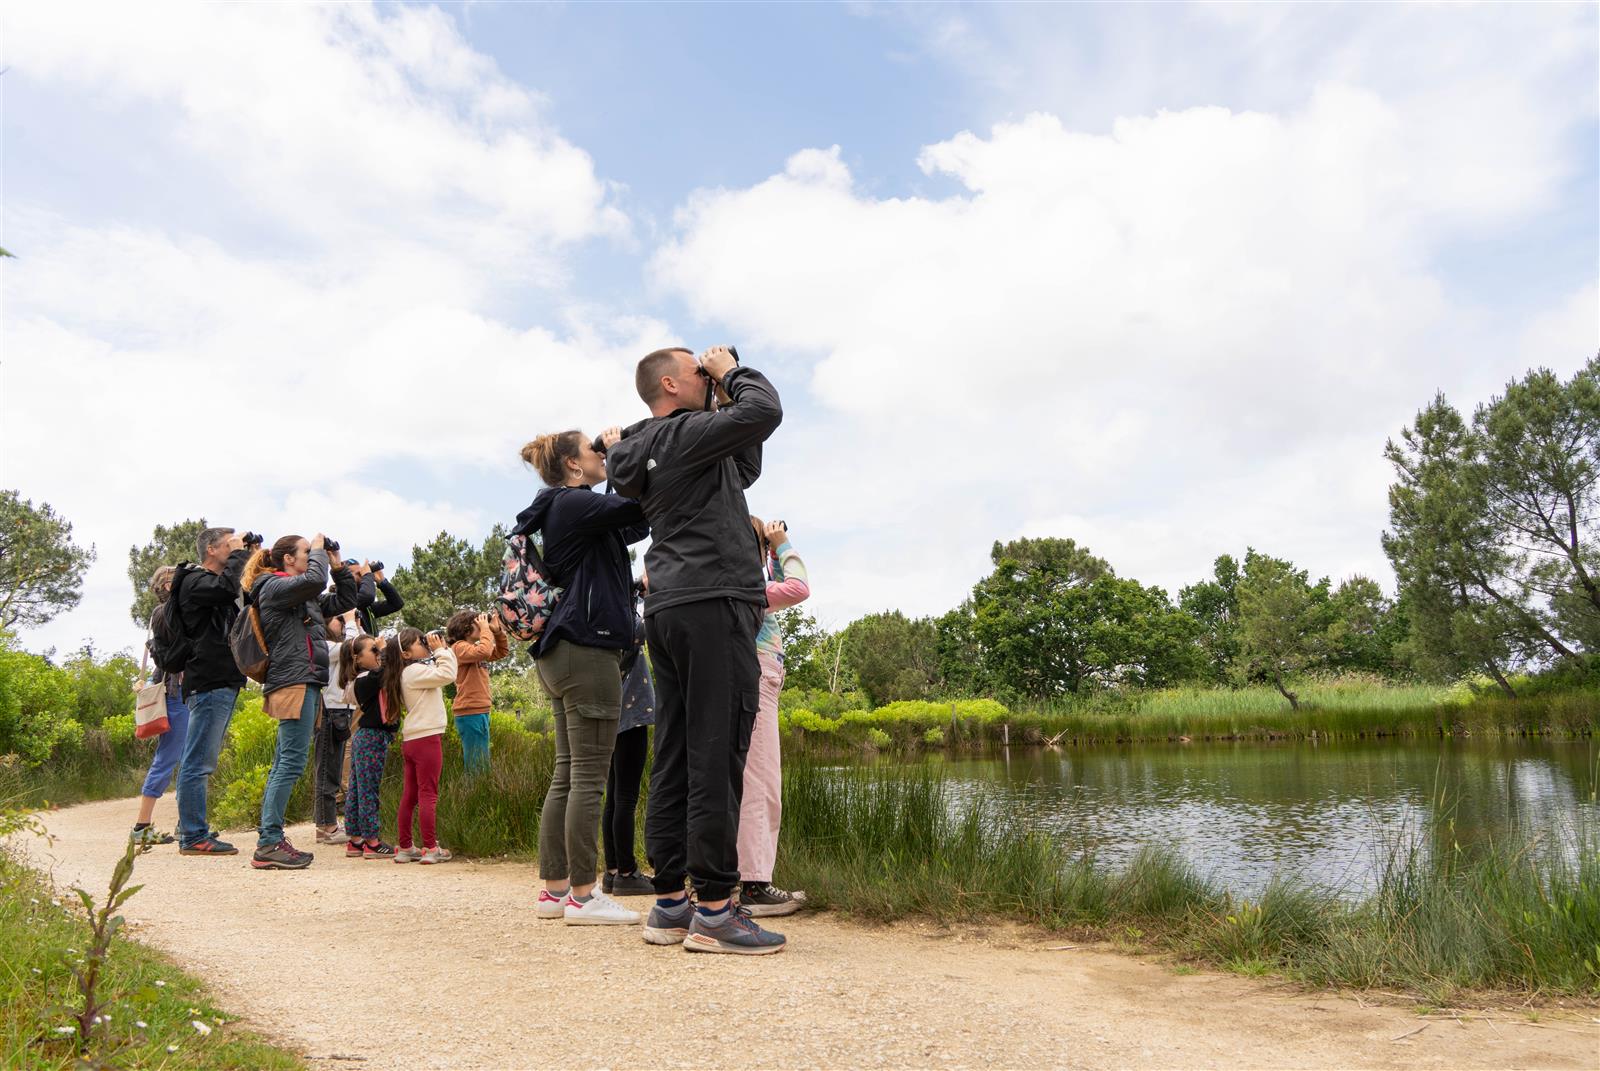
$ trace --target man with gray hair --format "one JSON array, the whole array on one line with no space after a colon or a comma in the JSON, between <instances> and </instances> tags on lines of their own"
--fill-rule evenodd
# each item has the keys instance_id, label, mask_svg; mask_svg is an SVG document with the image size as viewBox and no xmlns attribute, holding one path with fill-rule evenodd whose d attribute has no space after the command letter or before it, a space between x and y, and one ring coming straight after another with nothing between
<instances>
[{"instance_id":1,"label":"man with gray hair","mask_svg":"<svg viewBox=\"0 0 1600 1071\"><path fill-rule=\"evenodd\" d=\"M184 855L235 855L238 851L209 828L207 800L208 779L215 770L239 691L246 682L234 659L228 640L230 630L240 609L240 577L253 550L230 528L207 528L196 539L201 565L181 567L173 579L171 599L177 600L181 624L192 650L183 672L183 695L191 715L177 782L179 852Z\"/></svg>"}]
</instances>

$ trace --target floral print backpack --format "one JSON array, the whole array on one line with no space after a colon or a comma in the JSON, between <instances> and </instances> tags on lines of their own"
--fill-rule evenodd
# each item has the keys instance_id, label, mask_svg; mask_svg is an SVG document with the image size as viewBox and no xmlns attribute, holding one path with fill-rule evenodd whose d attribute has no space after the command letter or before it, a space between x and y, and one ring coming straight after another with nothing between
<instances>
[{"instance_id":1,"label":"floral print backpack","mask_svg":"<svg viewBox=\"0 0 1600 1071\"><path fill-rule=\"evenodd\" d=\"M550 582L548 570L540 554L538 532L531 535L515 534L508 536L495 610L509 635L522 643L537 640L558 603L563 590Z\"/></svg>"}]
</instances>

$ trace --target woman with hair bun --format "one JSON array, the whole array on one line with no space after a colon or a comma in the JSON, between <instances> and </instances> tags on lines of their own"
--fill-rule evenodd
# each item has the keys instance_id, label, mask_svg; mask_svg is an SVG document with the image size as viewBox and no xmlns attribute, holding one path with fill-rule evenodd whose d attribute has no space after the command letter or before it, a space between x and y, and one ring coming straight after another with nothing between
<instances>
[{"instance_id":1,"label":"woman with hair bun","mask_svg":"<svg viewBox=\"0 0 1600 1071\"><path fill-rule=\"evenodd\" d=\"M621 661L634 640L632 578L627 546L650 534L638 502L593 490L606 479L605 458L582 433L574 430L537 437L521 453L547 486L519 516L513 534L543 533L543 561L563 593L542 631L535 652L540 682L552 701L557 751L555 769L541 816L538 856L543 887L536 905L537 916L577 925L633 925L642 918L596 887L599 859L597 838L604 792L621 715ZM599 438L607 449L621 438L620 428L609 428Z\"/></svg>"}]
</instances>

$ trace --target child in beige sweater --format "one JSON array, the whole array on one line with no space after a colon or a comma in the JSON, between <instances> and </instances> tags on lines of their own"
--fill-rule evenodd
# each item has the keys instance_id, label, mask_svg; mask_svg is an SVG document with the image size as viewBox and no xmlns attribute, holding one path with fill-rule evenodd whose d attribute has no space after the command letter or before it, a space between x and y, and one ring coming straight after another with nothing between
<instances>
[{"instance_id":1,"label":"child in beige sweater","mask_svg":"<svg viewBox=\"0 0 1600 1071\"><path fill-rule=\"evenodd\" d=\"M398 846L394 856L397 863L418 862L426 865L448 861L452 854L438 844L436 836L436 811L442 760L442 738L447 729L447 716L442 689L455 680L458 662L440 634L424 634L415 628L405 628L388 643L384 661L384 683L390 709L400 704L405 712L401 727L404 780L398 815ZM412 845L413 816L420 806L420 850Z\"/></svg>"}]
</instances>

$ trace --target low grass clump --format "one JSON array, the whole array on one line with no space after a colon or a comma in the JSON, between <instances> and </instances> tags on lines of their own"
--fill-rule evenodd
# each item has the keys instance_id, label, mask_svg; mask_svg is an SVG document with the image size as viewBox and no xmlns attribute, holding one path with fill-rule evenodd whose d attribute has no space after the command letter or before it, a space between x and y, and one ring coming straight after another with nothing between
<instances>
[{"instance_id":1,"label":"low grass clump","mask_svg":"<svg viewBox=\"0 0 1600 1071\"><path fill-rule=\"evenodd\" d=\"M1284 879L1253 900L1240 899L1202 878L1172 852L1148 849L1121 868L1107 868L1088 856L1072 855L1043 833L1029 829L983 797L956 799L950 786L929 769L827 768L802 759L791 761L785 772L784 840L777 880L807 890L813 901L883 922L915 914L953 923L998 917L1179 954L1196 961L1252 973L1271 972L1315 984L1397 988L1442 999L1464 990L1501 990L1600 997L1600 837L1587 830L1575 855L1535 840L1493 846L1470 856L1455 848L1435 859L1415 845L1391 854L1374 896L1356 903Z\"/></svg>"},{"instance_id":2,"label":"low grass clump","mask_svg":"<svg viewBox=\"0 0 1600 1071\"><path fill-rule=\"evenodd\" d=\"M153 951L126 939L112 938L93 982L99 1014L81 1025L76 1017L84 1010L84 998L73 969L83 972L95 946L94 935L76 899L58 898L42 875L0 851L0 1019L0 1066L37 1071L64 1071L88 1067L291 1069L304 1067L299 1058L231 1025L231 1017L213 1004L199 981Z\"/></svg>"}]
</instances>

